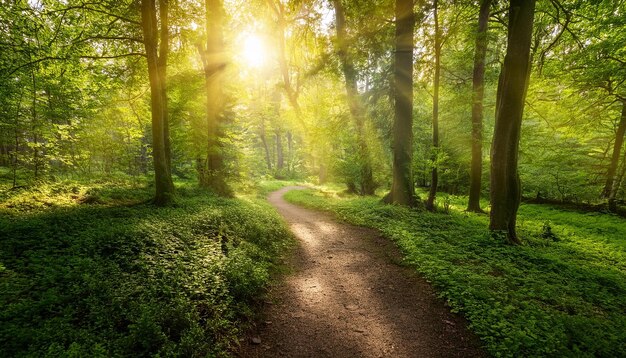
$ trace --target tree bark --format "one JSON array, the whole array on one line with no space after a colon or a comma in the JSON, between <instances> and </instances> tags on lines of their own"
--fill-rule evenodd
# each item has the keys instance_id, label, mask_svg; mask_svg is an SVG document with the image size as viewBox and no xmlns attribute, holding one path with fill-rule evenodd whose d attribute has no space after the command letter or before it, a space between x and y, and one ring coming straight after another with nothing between
<instances>
[{"instance_id":1,"label":"tree bark","mask_svg":"<svg viewBox=\"0 0 626 358\"><path fill-rule=\"evenodd\" d=\"M291 131L287 130L286 134L287 140L288 155L287 156L287 171L292 172L294 168L293 167L293 155L294 157L293 148L293 137Z\"/></svg>"},{"instance_id":2,"label":"tree bark","mask_svg":"<svg viewBox=\"0 0 626 358\"><path fill-rule=\"evenodd\" d=\"M280 129L276 129L275 131L276 145L276 150L277 160L276 164L277 174L278 176L282 176L282 173L281 173L284 168L284 155L282 139L282 132Z\"/></svg>"},{"instance_id":3,"label":"tree bark","mask_svg":"<svg viewBox=\"0 0 626 358\"><path fill-rule=\"evenodd\" d=\"M286 44L285 33L287 25L285 17L285 10L282 1L266 0L277 16L277 23L279 32L278 37L279 48L278 59L280 69L283 80L284 89L288 100L305 131L306 131L306 125L302 120L301 114L302 114L298 99L299 95L299 91L292 85L289 70L289 66L286 57Z\"/></svg>"},{"instance_id":4,"label":"tree bark","mask_svg":"<svg viewBox=\"0 0 626 358\"><path fill-rule=\"evenodd\" d=\"M434 12L435 38L435 64L434 83L433 106L433 116L432 120L433 128L433 164L431 178L431 183L428 198L426 202L426 208L431 211L435 211L434 203L438 186L438 174L436 161L438 156L439 140L438 112L439 104L440 70L441 46L441 36L438 19L438 1L434 0L433 4Z\"/></svg>"},{"instance_id":5,"label":"tree bark","mask_svg":"<svg viewBox=\"0 0 626 358\"><path fill-rule=\"evenodd\" d=\"M223 81L224 71L227 64L224 51L223 34L223 20L224 12L222 0L205 0L206 16L206 48L201 53L205 76L205 85L207 97L206 109L207 113L207 168L202 185L210 189L217 194L223 196L231 196L232 193L226 182L223 155L223 145L220 140L223 136L224 108Z\"/></svg>"},{"instance_id":6,"label":"tree bark","mask_svg":"<svg viewBox=\"0 0 626 358\"><path fill-rule=\"evenodd\" d=\"M12 171L12 186L13 188L17 187L17 170L19 162L19 149L20 145L19 140L19 118L21 110L23 95L23 90L20 90L20 93L18 101L15 115L14 126L14 152L11 159Z\"/></svg>"},{"instance_id":7,"label":"tree bark","mask_svg":"<svg viewBox=\"0 0 626 358\"><path fill-rule=\"evenodd\" d=\"M609 206L612 211L615 211L615 199L620 184L618 175L617 174L617 169L619 165L619 160L624 140L624 136L626 133L626 100L622 100L622 109L620 121L616 133L611 160L607 174L607 180L602 195L608 199Z\"/></svg>"},{"instance_id":8,"label":"tree bark","mask_svg":"<svg viewBox=\"0 0 626 358\"><path fill-rule=\"evenodd\" d=\"M413 0L396 0L395 7L396 26L395 33L394 79L394 97L395 101L393 135L393 179L389 202L396 204L408 206L415 206L417 202L415 194L412 171L413 135L413 59L415 16L413 9Z\"/></svg>"},{"instance_id":9,"label":"tree bark","mask_svg":"<svg viewBox=\"0 0 626 358\"><path fill-rule=\"evenodd\" d=\"M167 150L169 138L166 131L167 111L167 97L165 93L165 71L161 68L167 64L167 51L161 43L161 51L159 51L157 13L155 0L141 0L141 21L147 60L151 94L152 136L152 144L155 175L155 197L154 201L156 205L166 205L171 201L174 191ZM167 6L162 6L165 1L161 0L160 13L162 26L168 22L163 22L163 16L167 17ZM168 32L168 27L161 27L161 39L168 39L168 35L162 32ZM159 53L166 58L159 58Z\"/></svg>"},{"instance_id":10,"label":"tree bark","mask_svg":"<svg viewBox=\"0 0 626 358\"><path fill-rule=\"evenodd\" d=\"M268 170L272 171L272 163L268 144L267 142L265 126L265 120L261 115L259 134L264 150L265 155L265 159Z\"/></svg>"},{"instance_id":11,"label":"tree bark","mask_svg":"<svg viewBox=\"0 0 626 358\"><path fill-rule=\"evenodd\" d=\"M487 35L488 23L490 12L490 6L493 0L482 0L480 6L477 32L476 32L473 77L472 110L472 154L470 176L470 184L469 199L467 211L472 212L484 212L480 206L482 171L482 151L483 129L483 106L485 65L487 49Z\"/></svg>"},{"instance_id":12,"label":"tree bark","mask_svg":"<svg viewBox=\"0 0 626 358\"><path fill-rule=\"evenodd\" d=\"M37 179L39 174L39 147L38 128L37 103L37 89L35 73L34 74L34 67L31 71L32 83L33 88L32 95L32 123L31 125L33 133L33 156L34 174L34 178Z\"/></svg>"},{"instance_id":13,"label":"tree bark","mask_svg":"<svg viewBox=\"0 0 626 358\"><path fill-rule=\"evenodd\" d=\"M365 135L365 111L360 99L357 87L357 74L352 60L349 54L348 48L345 15L343 6L340 0L333 0L335 11L335 15L337 39L337 54L341 63L349 109L355 124L357 143L359 172L360 176L359 184L360 188L359 193L362 195L374 195L375 189L370 154Z\"/></svg>"},{"instance_id":14,"label":"tree bark","mask_svg":"<svg viewBox=\"0 0 626 358\"><path fill-rule=\"evenodd\" d=\"M626 132L626 101L622 101L622 110L619 124L616 132L615 137L611 159L607 172L607 176L604 188L602 193L602 197L607 198L609 197L613 183L615 178L615 174L617 169L622 145L624 140L624 135Z\"/></svg>"},{"instance_id":15,"label":"tree bark","mask_svg":"<svg viewBox=\"0 0 626 358\"><path fill-rule=\"evenodd\" d=\"M518 171L518 158L520 134L524 105L529 79L530 67L530 47L534 16L535 0L510 0L507 47L507 51L499 81L496 108L496 117L494 133L491 151L491 200L490 229L495 236L503 236L509 242L515 244L520 243L516 233L516 218L521 198L521 189Z\"/></svg>"},{"instance_id":16,"label":"tree bark","mask_svg":"<svg viewBox=\"0 0 626 358\"><path fill-rule=\"evenodd\" d=\"M169 50L169 0L159 0L159 11L161 24L160 35L159 53L158 62L159 75L161 79L161 95L163 99L163 129L165 157L169 172L172 173L171 158L172 155L171 150L170 132L169 115L169 110L167 94L167 70Z\"/></svg>"}]
</instances>

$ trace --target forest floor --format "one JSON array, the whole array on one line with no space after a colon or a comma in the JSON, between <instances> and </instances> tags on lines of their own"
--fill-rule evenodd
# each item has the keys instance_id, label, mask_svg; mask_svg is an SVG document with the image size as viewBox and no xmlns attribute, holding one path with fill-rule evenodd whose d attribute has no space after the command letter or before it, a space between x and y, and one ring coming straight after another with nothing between
<instances>
[{"instance_id":1,"label":"forest floor","mask_svg":"<svg viewBox=\"0 0 626 358\"><path fill-rule=\"evenodd\" d=\"M242 344L239 355L243 357L364 357L475 357L486 356L477 337L467 329L467 323L463 318L450 312L443 300L438 298L430 284L412 269L403 265L402 256L394 244L381 236L376 230L339 223L329 215L288 204L282 197L286 192L300 188L292 186L270 193L269 200L286 220L298 240L299 244L290 261L293 271L271 290L263 308L261 320Z\"/></svg>"}]
</instances>

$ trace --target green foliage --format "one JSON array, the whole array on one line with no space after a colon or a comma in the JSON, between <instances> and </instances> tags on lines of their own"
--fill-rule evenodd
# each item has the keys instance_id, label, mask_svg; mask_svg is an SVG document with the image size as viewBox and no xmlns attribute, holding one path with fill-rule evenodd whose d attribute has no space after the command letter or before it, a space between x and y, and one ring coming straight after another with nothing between
<instances>
[{"instance_id":1,"label":"green foliage","mask_svg":"<svg viewBox=\"0 0 626 358\"><path fill-rule=\"evenodd\" d=\"M522 205L519 216L520 230L526 245L511 246L492 239L488 233L486 215L464 213L465 198L451 196L447 199L450 215L444 215L382 204L379 198L340 197L331 191L322 192L306 190L289 192L285 197L291 202L328 211L349 222L378 229L386 236L394 240L406 255L405 260L412 265L432 283L454 311L463 313L469 320L471 329L479 335L491 354L502 357L539 356L605 357L626 355L626 227L622 218L600 213L578 213L540 205ZM549 233L560 240L546 240L545 233Z\"/></svg>"},{"instance_id":2,"label":"green foliage","mask_svg":"<svg viewBox=\"0 0 626 358\"><path fill-rule=\"evenodd\" d=\"M251 312L249 305L267 283L277 259L291 243L291 237L280 219L266 203L253 197L238 199L220 199L184 183L179 183L177 201L173 207L157 208L145 203L151 197L149 188L140 189L135 186L109 183L90 186L68 181L6 194L0 220L0 356L99 357L134 356L224 356L236 344L244 316ZM98 199L90 202L81 201L88 194ZM41 199L52 204L40 208Z\"/></svg>"}]
</instances>

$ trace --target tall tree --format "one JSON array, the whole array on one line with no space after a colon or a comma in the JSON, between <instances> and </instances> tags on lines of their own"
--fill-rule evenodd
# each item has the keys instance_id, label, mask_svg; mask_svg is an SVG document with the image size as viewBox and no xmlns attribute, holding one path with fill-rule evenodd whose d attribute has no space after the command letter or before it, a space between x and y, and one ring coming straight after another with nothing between
<instances>
[{"instance_id":1,"label":"tall tree","mask_svg":"<svg viewBox=\"0 0 626 358\"><path fill-rule=\"evenodd\" d=\"M206 46L199 45L199 50L201 55L205 77L206 94L207 98L206 104L207 132L207 156L205 169L201 176L201 184L219 195L228 196L232 194L226 182L226 176L223 155L223 127L225 120L225 97L223 91L223 79L227 61L224 48L223 32L224 12L222 0L205 0L206 22Z\"/></svg>"},{"instance_id":2,"label":"tall tree","mask_svg":"<svg viewBox=\"0 0 626 358\"><path fill-rule=\"evenodd\" d=\"M169 53L168 0L159 0L158 11L156 0L141 0L141 24L147 61L151 95L152 137L153 141L152 146L155 175L155 204L164 205L170 202L174 193L174 187L171 176L171 167L168 123L167 112L166 74L167 58Z\"/></svg>"},{"instance_id":3,"label":"tall tree","mask_svg":"<svg viewBox=\"0 0 626 358\"><path fill-rule=\"evenodd\" d=\"M516 233L516 218L521 198L521 188L518 170L518 157L521 126L525 100L529 79L530 67L530 46L533 27L535 0L510 0L507 44L507 50L499 80L496 104L496 118L491 153L491 199L490 230L495 234L502 235L511 243L520 243Z\"/></svg>"},{"instance_id":4,"label":"tall tree","mask_svg":"<svg viewBox=\"0 0 626 358\"><path fill-rule=\"evenodd\" d=\"M433 111L432 117L433 149L431 183L428 198L426 202L426 208L432 212L434 209L434 202L436 195L438 184L437 160L439 147L439 100L440 78L440 69L441 49L442 43L438 15L438 0L433 1L434 20L435 32L434 36L435 58L434 78Z\"/></svg>"},{"instance_id":5,"label":"tall tree","mask_svg":"<svg viewBox=\"0 0 626 358\"><path fill-rule=\"evenodd\" d=\"M288 22L287 22L285 6L281 0L266 0L268 5L276 16L277 22L278 49L277 58L283 82L283 87L287 98L295 113L299 120L301 120L302 112L298 99L300 92L299 84L296 82L295 87L292 82L289 68L289 64L286 57L287 47L286 34ZM302 120L301 123L306 130L306 125Z\"/></svg>"},{"instance_id":6,"label":"tall tree","mask_svg":"<svg viewBox=\"0 0 626 358\"><path fill-rule=\"evenodd\" d=\"M394 97L395 103L393 134L393 179L392 186L388 201L395 204L414 206L417 202L414 189L412 170L413 138L413 59L415 16L413 9L413 0L395 0L395 16L396 20L395 39L394 74Z\"/></svg>"},{"instance_id":7,"label":"tall tree","mask_svg":"<svg viewBox=\"0 0 626 358\"><path fill-rule=\"evenodd\" d=\"M617 171L619 164L620 155L624 140L624 137L626 133L626 99L622 99L622 108L621 117L617 128L610 162L607 174L607 178L603 192L603 196L608 199L609 208L612 212L616 210L616 202L615 204L616 195L620 185L620 177Z\"/></svg>"},{"instance_id":8,"label":"tall tree","mask_svg":"<svg viewBox=\"0 0 626 358\"><path fill-rule=\"evenodd\" d=\"M467 211L474 212L483 212L480 206L482 171L482 152L483 130L483 104L484 90L485 64L487 49L487 35L488 23L490 12L490 6L493 0L481 0L475 42L475 51L472 84L473 88L472 95L472 144L469 199Z\"/></svg>"},{"instance_id":9,"label":"tall tree","mask_svg":"<svg viewBox=\"0 0 626 358\"><path fill-rule=\"evenodd\" d=\"M335 11L335 20L337 40L337 54L341 63L343 73L348 104L351 115L355 124L359 167L359 192L363 195L373 195L375 191L370 153L365 134L365 110L360 97L357 86L357 72L349 51L349 44L346 24L345 11L341 0L333 0Z\"/></svg>"}]
</instances>

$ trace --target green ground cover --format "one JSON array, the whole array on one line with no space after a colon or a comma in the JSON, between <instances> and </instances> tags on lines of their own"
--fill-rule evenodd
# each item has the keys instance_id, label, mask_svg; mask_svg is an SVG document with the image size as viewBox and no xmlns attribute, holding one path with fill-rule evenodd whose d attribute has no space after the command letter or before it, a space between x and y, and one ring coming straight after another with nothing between
<instances>
[{"instance_id":1,"label":"green ground cover","mask_svg":"<svg viewBox=\"0 0 626 358\"><path fill-rule=\"evenodd\" d=\"M609 214L576 212L543 205L522 205L519 216L520 232L525 244L521 246L511 246L490 238L487 228L489 218L485 215L464 213L466 198L442 196L438 214L381 204L380 197L356 197L325 188L319 190L291 191L286 196L288 201L311 208L325 210L350 223L376 228L395 242L404 251L407 264L412 265L430 281L455 312L461 312L469 320L471 329L478 334L491 354L504 357L570 356L575 357L609 357L626 356L626 220Z\"/></svg>"},{"instance_id":2,"label":"green ground cover","mask_svg":"<svg viewBox=\"0 0 626 358\"><path fill-rule=\"evenodd\" d=\"M148 203L152 190L144 183L121 179L114 182L107 180L85 183L66 181L13 190L3 187L0 194L0 357L60 357L225 356L235 346L255 299L267 284L280 256L294 242L280 218L262 198L253 194L235 199L219 199L196 187L195 183L178 183L176 204L166 208L156 208Z\"/></svg>"}]
</instances>

